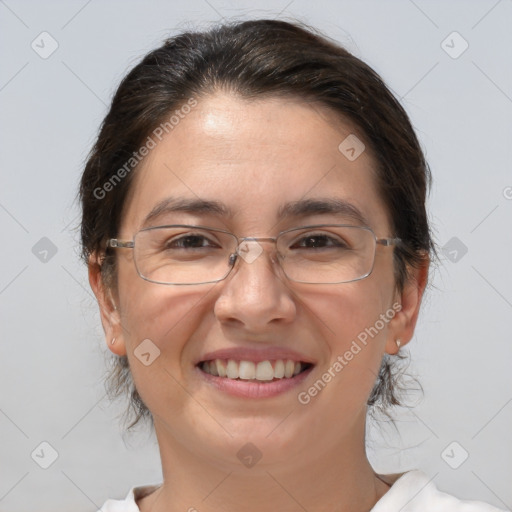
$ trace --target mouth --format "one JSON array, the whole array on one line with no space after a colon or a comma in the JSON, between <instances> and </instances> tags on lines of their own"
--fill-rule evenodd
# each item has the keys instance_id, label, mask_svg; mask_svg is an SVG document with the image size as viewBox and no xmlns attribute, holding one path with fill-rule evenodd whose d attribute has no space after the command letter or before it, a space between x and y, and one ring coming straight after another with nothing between
<instances>
[{"instance_id":1,"label":"mouth","mask_svg":"<svg viewBox=\"0 0 512 512\"><path fill-rule=\"evenodd\" d=\"M259 383L269 383L282 380L293 379L312 368L314 364L290 359L281 359L257 361L226 359L214 359L201 361L196 366L204 373L211 376L234 381L241 381Z\"/></svg>"}]
</instances>

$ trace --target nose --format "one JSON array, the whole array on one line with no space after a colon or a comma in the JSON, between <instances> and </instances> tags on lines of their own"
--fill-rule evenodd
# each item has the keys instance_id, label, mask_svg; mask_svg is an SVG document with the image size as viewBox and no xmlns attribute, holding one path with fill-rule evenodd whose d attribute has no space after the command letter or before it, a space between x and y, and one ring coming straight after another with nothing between
<instances>
[{"instance_id":1,"label":"nose","mask_svg":"<svg viewBox=\"0 0 512 512\"><path fill-rule=\"evenodd\" d=\"M279 267L275 253L275 244L271 243L272 239L245 239L239 246L237 253L237 260L233 269L226 279L220 284L221 290L214 307L214 314L223 323L237 324L252 332L263 332L268 329L269 324L285 324L290 322L294 319L296 312L296 306L286 280Z\"/></svg>"}]
</instances>

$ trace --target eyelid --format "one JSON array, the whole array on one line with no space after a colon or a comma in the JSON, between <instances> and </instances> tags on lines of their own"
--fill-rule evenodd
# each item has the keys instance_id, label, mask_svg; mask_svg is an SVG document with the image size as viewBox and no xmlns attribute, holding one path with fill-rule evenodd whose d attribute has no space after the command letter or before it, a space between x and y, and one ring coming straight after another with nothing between
<instances>
[{"instance_id":1,"label":"eyelid","mask_svg":"<svg viewBox=\"0 0 512 512\"><path fill-rule=\"evenodd\" d=\"M184 239L188 237L196 237L201 238L212 241L216 239L214 231L208 231L204 229L195 229L178 233L172 235L169 239L175 240L179 240Z\"/></svg>"},{"instance_id":2,"label":"eyelid","mask_svg":"<svg viewBox=\"0 0 512 512\"><path fill-rule=\"evenodd\" d=\"M279 236L287 233L291 234L295 232L298 233L304 232L304 233L319 231L330 233L334 235L330 229L342 226L349 228L356 228L368 230L373 231L369 226L364 225L345 223L327 223L321 224L321 223L302 226L281 231L278 235Z\"/></svg>"}]
</instances>

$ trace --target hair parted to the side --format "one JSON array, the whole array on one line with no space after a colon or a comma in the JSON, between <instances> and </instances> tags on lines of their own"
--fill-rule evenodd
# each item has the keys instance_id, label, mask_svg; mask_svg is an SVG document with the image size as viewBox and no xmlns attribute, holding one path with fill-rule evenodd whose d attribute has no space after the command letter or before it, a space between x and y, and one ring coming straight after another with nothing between
<instances>
[{"instance_id":1,"label":"hair parted to the side","mask_svg":"<svg viewBox=\"0 0 512 512\"><path fill-rule=\"evenodd\" d=\"M106 239L117 236L124 205L137 167L123 175L107 193L98 193L140 148L151 133L175 110L180 108L192 98L196 100L219 91L226 91L242 98L289 97L325 106L360 132L375 158L377 186L390 218L392 234L404 242L395 248L396 289L401 290L409 276L408 269L422 266L435 251L426 211L426 196L430 182L430 171L408 116L381 79L369 66L340 46L303 24L272 20L255 20L223 24L202 32L184 32L166 40L163 45L148 54L126 76L117 89L94 146L89 154L81 180L79 193L82 209L81 231L82 257L87 264L92 253L101 257L101 276L106 287L116 288L116 270L115 251L106 250ZM107 383L112 397L128 393L134 418L128 429L142 418L152 418L133 384L127 358L114 356L114 363ZM367 404L382 409L400 403L395 362L401 359L400 355L393 358L385 357Z\"/></svg>"}]
</instances>

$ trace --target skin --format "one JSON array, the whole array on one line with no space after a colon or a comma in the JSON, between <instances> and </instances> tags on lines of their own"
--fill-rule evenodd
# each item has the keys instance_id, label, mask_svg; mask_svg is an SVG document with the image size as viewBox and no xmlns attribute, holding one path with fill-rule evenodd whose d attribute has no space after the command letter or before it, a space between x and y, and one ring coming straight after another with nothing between
<instances>
[{"instance_id":1,"label":"skin","mask_svg":"<svg viewBox=\"0 0 512 512\"><path fill-rule=\"evenodd\" d=\"M152 414L161 455L164 485L138 503L142 512L185 511L192 507L201 511L359 511L369 510L390 488L374 472L366 457L364 440L366 404L384 353L397 353L396 338L405 346L413 334L427 275L427 260L399 294L394 283L393 248L378 247L373 273L364 280L336 285L308 285L286 281L273 261L272 244L264 244L266 251L252 263L239 261L227 279L213 285L167 286L146 282L137 275L131 249L118 249L118 291L108 290L101 281L96 255L91 256L89 279L98 300L107 344L116 355L128 355L137 389ZM119 238L131 240L145 216L157 202L170 196L219 200L234 211L233 218L182 212L159 219L153 225L172 223L201 224L228 230L240 236L268 237L295 226L344 221L334 215L317 215L284 221L276 215L281 204L306 198L342 198L359 208L378 237L391 237L389 218L375 186L374 161L368 148L354 161L349 161L337 148L346 135L358 132L327 110L298 100L268 99L249 101L222 92L204 98L150 153L137 171L123 214ZM208 351L230 347L264 348L275 345L294 348L318 362L301 388L268 399L237 398L223 393L199 379L193 363ZM403 308L307 406L298 402L297 393L310 387L361 333L396 303ZM136 346L147 337L162 351L150 366L144 366L133 355ZM249 469L235 455L249 441L263 454L260 461Z\"/></svg>"}]
</instances>

